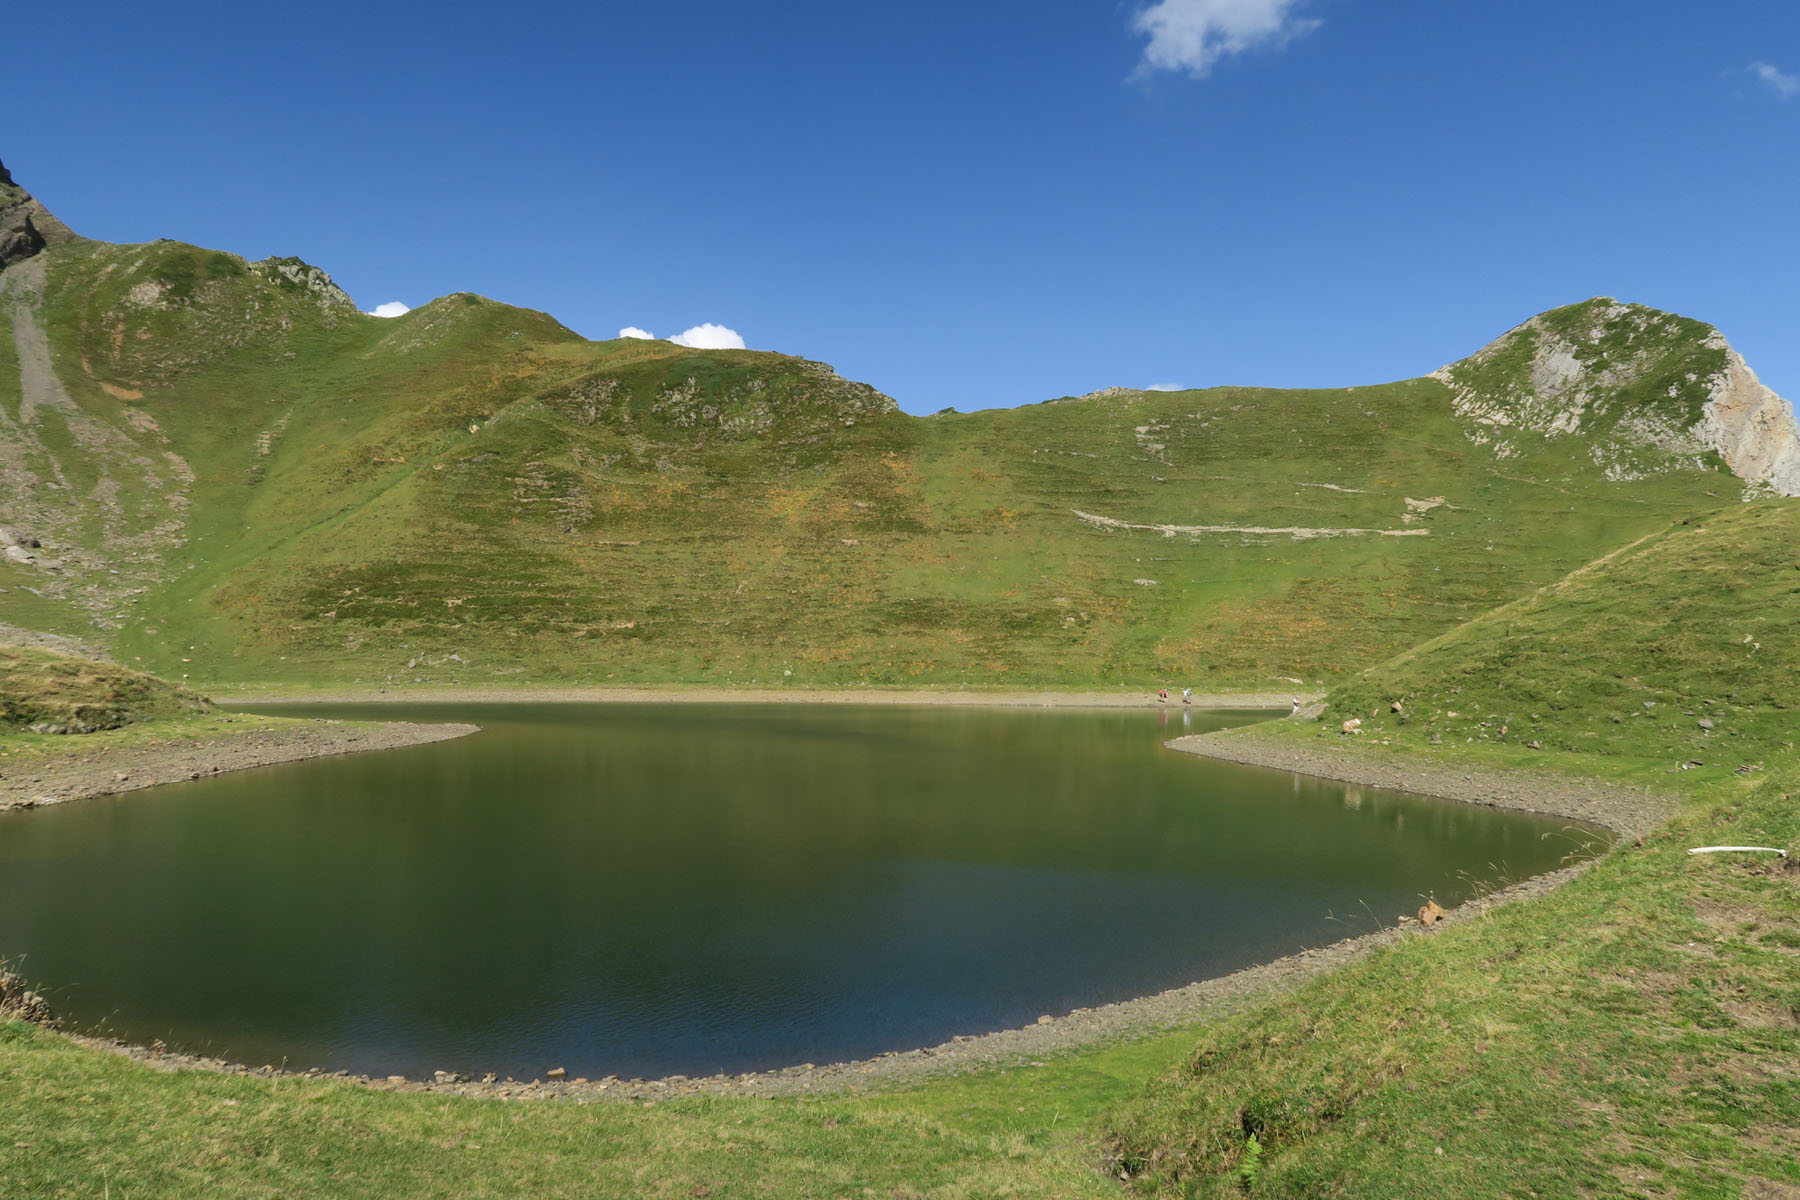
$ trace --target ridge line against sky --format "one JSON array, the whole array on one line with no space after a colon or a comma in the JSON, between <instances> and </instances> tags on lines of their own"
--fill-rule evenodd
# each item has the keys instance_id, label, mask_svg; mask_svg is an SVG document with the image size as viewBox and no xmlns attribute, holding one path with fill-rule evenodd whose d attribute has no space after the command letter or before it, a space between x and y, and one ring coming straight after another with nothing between
<instances>
[{"instance_id":1,"label":"ridge line against sky","mask_svg":"<svg viewBox=\"0 0 1800 1200\"><path fill-rule=\"evenodd\" d=\"M1604 294L1714 323L1778 393L1800 395L1800 250L1791 209L1800 184L1800 7L1751 2L1441 6L1421 0L1147 0L844 7L806 0L759 12L715 0L577 10L526 0L497 25L476 5L402 0L377 10L324 0L302 14L197 2L154 13L70 0L41 15L40 52L8 64L18 92L45 100L9 134L5 156L22 183L80 232L118 242L169 236L254 257L298 253L383 315L459 290L543 310L590 338L673 329L682 345L747 345L820 359L895 396L911 412L1009 406L1111 386L1340 386L1416 376L1467 354L1538 311Z\"/></svg>"}]
</instances>

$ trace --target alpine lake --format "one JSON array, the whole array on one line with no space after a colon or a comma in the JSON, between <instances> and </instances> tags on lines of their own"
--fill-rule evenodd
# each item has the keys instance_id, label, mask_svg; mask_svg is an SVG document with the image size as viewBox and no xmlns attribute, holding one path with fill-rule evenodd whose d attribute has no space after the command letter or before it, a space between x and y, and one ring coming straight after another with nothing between
<instances>
[{"instance_id":1,"label":"alpine lake","mask_svg":"<svg viewBox=\"0 0 1800 1200\"><path fill-rule=\"evenodd\" d=\"M311 705L258 710L305 717L477 722L482 733L443 743L250 770L147 791L0 816L0 951L45 990L70 1027L247 1063L427 1078L436 1070L530 1078L561 1065L571 1077L701 1075L868 1058L1164 990L1365 932L1434 897L1445 906L1600 852L1608 836L1589 826L1201 759L1162 748L1167 738L1262 719L1269 713L1169 709L1061 710L814 705L528 704Z\"/></svg>"}]
</instances>

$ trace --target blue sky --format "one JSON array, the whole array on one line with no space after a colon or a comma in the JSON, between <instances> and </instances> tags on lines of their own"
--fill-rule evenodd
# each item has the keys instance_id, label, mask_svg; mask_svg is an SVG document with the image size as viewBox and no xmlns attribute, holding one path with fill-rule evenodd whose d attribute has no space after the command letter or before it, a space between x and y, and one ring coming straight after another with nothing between
<instances>
[{"instance_id":1,"label":"blue sky","mask_svg":"<svg viewBox=\"0 0 1800 1200\"><path fill-rule=\"evenodd\" d=\"M81 233L117 242L173 237L254 257L294 253L327 269L366 308L465 290L544 310L591 338L634 326L666 336L708 322L735 330L750 346L819 358L894 395L911 412L1017 405L1117 384L1337 386L1413 376L1464 355L1536 311L1603 293L1716 323L1772 388L1800 400L1800 4L1762 0L1531 0L1460 5L1434 0L957 0L513 4L109 5L65 0L34 15L32 49L7 54L8 91L36 101L14 109L0 155L22 183Z\"/></svg>"}]
</instances>

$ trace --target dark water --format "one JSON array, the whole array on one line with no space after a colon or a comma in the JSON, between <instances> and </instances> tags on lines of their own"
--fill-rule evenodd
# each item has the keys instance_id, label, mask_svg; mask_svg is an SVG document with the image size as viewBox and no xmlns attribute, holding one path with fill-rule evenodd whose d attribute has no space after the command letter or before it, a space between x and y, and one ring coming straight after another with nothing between
<instances>
[{"instance_id":1,"label":"dark water","mask_svg":"<svg viewBox=\"0 0 1800 1200\"><path fill-rule=\"evenodd\" d=\"M441 1069L529 1076L559 1064L575 1076L696 1074L872 1056L1180 985L1388 923L1432 893L1449 905L1485 884L1554 869L1593 834L1570 825L1198 760L1158 745L1182 729L1182 714L771 706L447 705L374 709L380 717L478 721L484 733L445 744L267 768L148 792L0 816L0 944L79 1026L251 1062L415 1075ZM1252 714L1193 714L1193 730L1249 719Z\"/></svg>"}]
</instances>

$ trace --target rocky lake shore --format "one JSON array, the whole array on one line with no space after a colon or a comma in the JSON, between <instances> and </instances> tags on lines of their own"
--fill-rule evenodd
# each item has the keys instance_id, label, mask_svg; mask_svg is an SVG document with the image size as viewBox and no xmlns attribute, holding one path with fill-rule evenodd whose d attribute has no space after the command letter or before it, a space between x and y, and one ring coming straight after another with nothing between
<instances>
[{"instance_id":1,"label":"rocky lake shore","mask_svg":"<svg viewBox=\"0 0 1800 1200\"><path fill-rule=\"evenodd\" d=\"M1171 749L1246 765L1274 768L1365 786L1405 791L1465 803L1555 815L1604 826L1628 841L1641 836L1673 815L1676 802L1654 792L1562 776L1479 770L1473 767L1400 760L1378 761L1329 746L1316 749L1263 738L1222 731L1177 737L1167 744Z\"/></svg>"},{"instance_id":2,"label":"rocky lake shore","mask_svg":"<svg viewBox=\"0 0 1800 1200\"><path fill-rule=\"evenodd\" d=\"M28 808L182 782L236 770L314 758L443 741L477 732L480 727L468 724L364 723L310 721L279 729L210 730L202 737L183 737L126 745L82 742L83 735L71 735L65 753L21 759L18 766L0 759L0 810Z\"/></svg>"},{"instance_id":3,"label":"rocky lake shore","mask_svg":"<svg viewBox=\"0 0 1800 1200\"><path fill-rule=\"evenodd\" d=\"M472 1077L446 1069L429 1079L337 1075L373 1089L453 1093L515 1099L651 1102L698 1094L762 1096L853 1090L1005 1065L1036 1065L1061 1052L1121 1038L1149 1036L1233 1011L1247 1003L1287 989L1405 937L1435 935L1406 914L1377 914L1385 924L1378 930L1160 993L1062 1014L1047 1013L1023 1027L957 1037L936 1046L899 1051L856 1062L799 1065L755 1073L657 1079L571 1079L548 1063L542 1077L527 1080ZM1445 766L1372 762L1328 748L1303 748L1225 732L1179 737L1165 744L1176 751L1464 802L1555 814L1606 827L1627 841L1649 831L1673 813L1673 802L1650 793L1555 777L1492 773ZM321 721L278 734L262 731L134 751L128 764L105 752L43 768L32 778L0 778L0 809L116 792L273 762L444 740L477 731L471 725L355 725ZM324 1072L252 1066L77 1034L75 1039L167 1070L200 1069L238 1074L322 1077ZM1499 905L1549 892L1587 868L1580 864L1511 885L1452 909L1436 927L1477 919ZM1071 703L1068 697L1039 697L1039 704Z\"/></svg>"}]
</instances>

